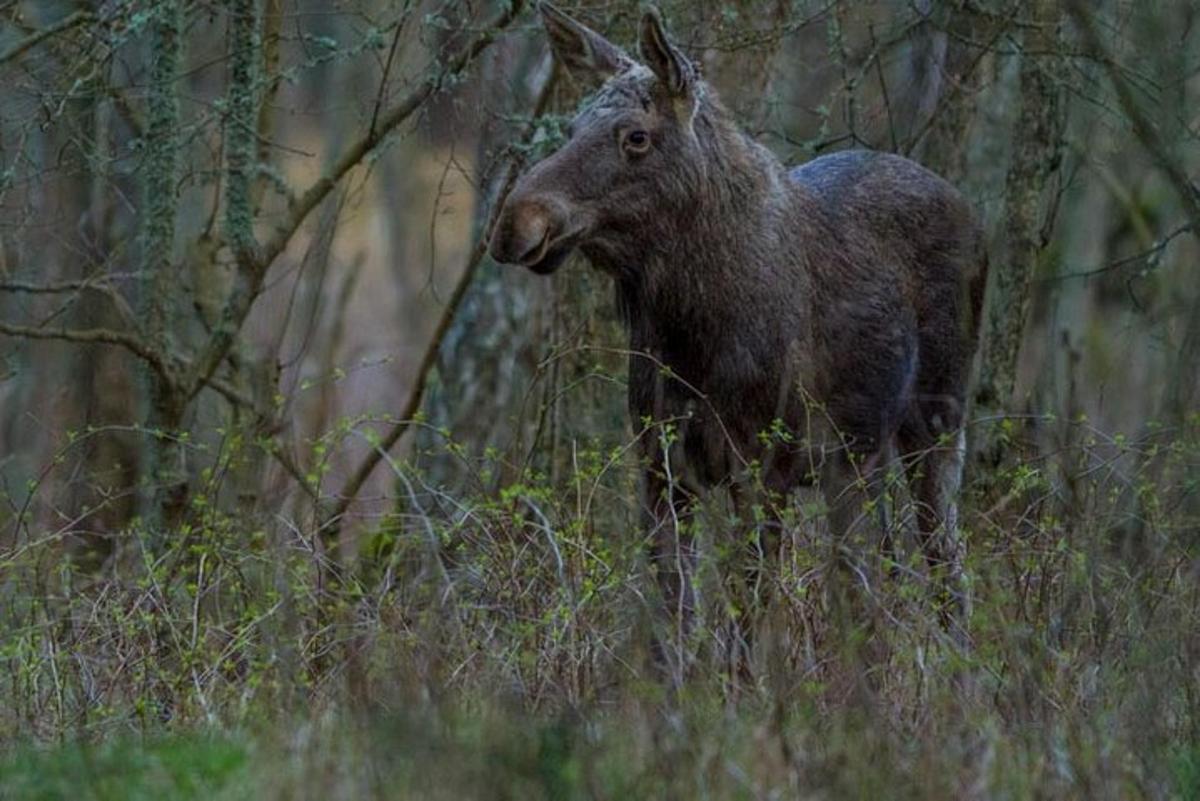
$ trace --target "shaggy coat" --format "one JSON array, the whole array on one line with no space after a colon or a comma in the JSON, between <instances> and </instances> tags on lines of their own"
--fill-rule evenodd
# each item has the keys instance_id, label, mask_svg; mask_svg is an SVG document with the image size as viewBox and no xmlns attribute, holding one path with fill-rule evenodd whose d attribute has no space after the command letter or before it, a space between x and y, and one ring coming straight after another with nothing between
<instances>
[{"instance_id":1,"label":"shaggy coat","mask_svg":"<svg viewBox=\"0 0 1200 801\"><path fill-rule=\"evenodd\" d=\"M522 176L499 217L490 248L495 260L550 274L576 248L613 279L630 338L629 407L636 428L645 420L673 423L678 434L664 459L662 443L647 437L646 502L667 601L690 607L688 580L678 569L679 519L692 493L735 479L756 461L768 488L782 492L821 478L835 533L845 533L861 512L860 478L871 479L894 448L908 455L924 550L931 563L958 565L953 504L961 469L963 402L976 340L986 265L980 229L966 200L943 179L897 155L857 150L828 155L791 170L739 129L690 61L668 41L656 12L646 14L639 33L643 65L591 30L544 3L541 12L556 56L570 71L604 81L571 122L568 143Z\"/></svg>"}]
</instances>

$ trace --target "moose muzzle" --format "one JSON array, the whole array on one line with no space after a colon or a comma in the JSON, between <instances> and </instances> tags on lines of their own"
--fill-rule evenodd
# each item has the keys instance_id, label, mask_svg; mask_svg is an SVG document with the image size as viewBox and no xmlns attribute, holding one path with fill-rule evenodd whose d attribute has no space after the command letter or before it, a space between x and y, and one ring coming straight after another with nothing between
<instances>
[{"instance_id":1,"label":"moose muzzle","mask_svg":"<svg viewBox=\"0 0 1200 801\"><path fill-rule=\"evenodd\" d=\"M527 197L514 192L507 201L497 222L490 244L490 253L497 262L508 264L520 264L539 274L550 274L560 266L576 243L568 228L568 214L564 204L552 197Z\"/></svg>"}]
</instances>

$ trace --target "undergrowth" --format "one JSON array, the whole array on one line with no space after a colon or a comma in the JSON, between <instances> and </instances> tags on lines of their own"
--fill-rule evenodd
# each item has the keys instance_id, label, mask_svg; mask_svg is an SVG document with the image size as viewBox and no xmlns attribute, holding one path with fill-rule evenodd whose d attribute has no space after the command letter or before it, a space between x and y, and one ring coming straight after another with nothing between
<instances>
[{"instance_id":1,"label":"undergrowth","mask_svg":"<svg viewBox=\"0 0 1200 801\"><path fill-rule=\"evenodd\" d=\"M473 489L451 494L428 482L417 459L394 462L396 506L335 550L324 547L314 514L297 501L257 515L231 510L223 480L239 457L236 447L222 452L192 503L189 527L164 547L136 526L119 534L99 566L74 532L33 514L7 520L0 572L0 798L75 798L82 786L95 798L1200 798L1200 642L1197 571L1200 566L1200 425L1131 438L1106 436L1077 421L1058 425L1060 448L1027 448L999 467L973 463L961 505L974 607L966 650L946 635L916 549L910 542L894 564L865 547L852 580L853 610L831 602L834 580L820 503L809 493L789 502L785 549L757 635L750 676L729 669L729 624L738 611L722 577L737 523L720 497L708 504L697 522L704 555L698 580L703 607L696 630L681 643L690 665L678 686L659 675L650 646L663 627L644 562L629 444L579 443L559 479L480 460ZM895 492L898 526L911 527L903 491Z\"/></svg>"}]
</instances>

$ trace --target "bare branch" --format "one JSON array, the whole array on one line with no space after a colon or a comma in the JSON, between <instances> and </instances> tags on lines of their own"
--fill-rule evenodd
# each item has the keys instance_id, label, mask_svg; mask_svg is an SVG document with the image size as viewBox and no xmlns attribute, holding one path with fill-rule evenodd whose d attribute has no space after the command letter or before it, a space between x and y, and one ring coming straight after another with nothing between
<instances>
[{"instance_id":1,"label":"bare branch","mask_svg":"<svg viewBox=\"0 0 1200 801\"><path fill-rule=\"evenodd\" d=\"M1048 284L1061 282L1076 278L1084 278L1099 275L1133 265L1148 270L1152 264L1156 263L1160 254L1178 237L1192 231L1198 223L1188 222L1174 229L1148 247L1132 255L1117 259L1101 266L1070 272L1065 272L1039 279L1035 283Z\"/></svg>"},{"instance_id":2,"label":"bare branch","mask_svg":"<svg viewBox=\"0 0 1200 801\"><path fill-rule=\"evenodd\" d=\"M165 380L170 381L174 374L173 366L141 338L130 333L101 328L85 329L50 328L16 325L0 321L0 333L15 337L28 339L57 340L91 344L108 344L122 347L145 361Z\"/></svg>"},{"instance_id":3,"label":"bare branch","mask_svg":"<svg viewBox=\"0 0 1200 801\"><path fill-rule=\"evenodd\" d=\"M204 349L189 371L187 382L192 396L216 369L231 346L261 288L267 270L284 250L306 218L330 193L343 177L359 164L430 97L441 88L449 77L461 71L475 57L493 42L499 34L513 22L524 5L523 0L514 0L504 10L440 69L422 82L378 120L378 125L349 147L324 176L319 179L299 197L286 219L264 245L235 243L235 253L238 263L237 280L218 324Z\"/></svg>"},{"instance_id":4,"label":"bare branch","mask_svg":"<svg viewBox=\"0 0 1200 801\"><path fill-rule=\"evenodd\" d=\"M108 281L114 278L140 278L142 273L136 272L119 274L107 274L91 278L64 281L46 284L13 280L0 281L0 291L27 294L56 294L91 289L105 289Z\"/></svg>"},{"instance_id":5,"label":"bare branch","mask_svg":"<svg viewBox=\"0 0 1200 801\"><path fill-rule=\"evenodd\" d=\"M131 273L107 274L89 278L44 284L13 280L0 282L0 292L8 292L16 294L39 295L48 295L90 291L97 293L108 299L126 327L134 331L138 327L136 318L125 297L108 282L115 278L136 278L142 275L138 272Z\"/></svg>"},{"instance_id":6,"label":"bare branch","mask_svg":"<svg viewBox=\"0 0 1200 801\"><path fill-rule=\"evenodd\" d=\"M508 158L488 222L483 228L451 297L425 350L418 369L416 380L400 413L398 419L365 458L343 487L339 499L322 522L322 535L328 542L336 539L340 531L341 521L372 473L410 428L421 405L430 374L435 364L443 340L486 252L490 235L500 211L516 180L522 161L521 156L511 153ZM555 82L555 72L550 73L538 94L533 114L535 119L543 113L548 102ZM523 136L526 141L532 136L534 128L531 124Z\"/></svg>"},{"instance_id":7,"label":"bare branch","mask_svg":"<svg viewBox=\"0 0 1200 801\"><path fill-rule=\"evenodd\" d=\"M278 417L273 410L261 408L254 400L239 389L218 376L211 376L205 385L224 397L231 406L240 407L255 415L259 424L266 423L269 429L276 429L278 425ZM271 435L264 448L314 502L320 500L316 489L306 478L300 467L286 451L277 438Z\"/></svg>"},{"instance_id":8,"label":"bare branch","mask_svg":"<svg viewBox=\"0 0 1200 801\"><path fill-rule=\"evenodd\" d=\"M0 55L0 65L17 58L27 51L49 38L79 25L95 21L96 17L92 12L80 10L65 17L52 25L32 33Z\"/></svg>"},{"instance_id":9,"label":"bare branch","mask_svg":"<svg viewBox=\"0 0 1200 801\"><path fill-rule=\"evenodd\" d=\"M1082 0L1069 0L1068 9L1083 35L1085 46L1104 67L1116 93L1122 109L1132 123L1134 134L1159 168L1167 176L1193 224L1200 223L1200 194L1192 181L1177 160L1171 159L1168 147L1161 139L1158 131L1136 102L1133 93L1118 64L1103 42L1093 14L1089 12Z\"/></svg>"},{"instance_id":10,"label":"bare branch","mask_svg":"<svg viewBox=\"0 0 1200 801\"><path fill-rule=\"evenodd\" d=\"M368 134L375 132L380 113L387 93L392 66L400 39L406 27L407 22L413 10L413 5L411 1L406 4L399 21L396 25L391 44L380 81L375 103L368 128Z\"/></svg>"}]
</instances>

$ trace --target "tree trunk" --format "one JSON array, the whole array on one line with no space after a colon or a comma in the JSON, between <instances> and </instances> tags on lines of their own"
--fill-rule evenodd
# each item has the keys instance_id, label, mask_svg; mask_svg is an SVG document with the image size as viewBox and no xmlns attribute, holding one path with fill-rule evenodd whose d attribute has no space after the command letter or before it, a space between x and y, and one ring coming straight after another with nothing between
<instances>
[{"instance_id":1,"label":"tree trunk","mask_svg":"<svg viewBox=\"0 0 1200 801\"><path fill-rule=\"evenodd\" d=\"M142 233L142 303L147 339L162 352L168 353L176 316L178 280L174 262L174 244L177 210L179 105L178 86L183 47L183 10L181 0L164 0L156 7L151 28L151 74L147 105L147 142L143 176ZM144 472L149 486L143 516L154 542L161 544L180 521L186 501L187 481L184 450L180 430L186 401L177 385L159 373L148 371L145 379L147 443Z\"/></svg>"},{"instance_id":2,"label":"tree trunk","mask_svg":"<svg viewBox=\"0 0 1200 801\"><path fill-rule=\"evenodd\" d=\"M1030 299L1030 284L1036 265L1048 242L1051 210L1047 208L1047 183L1059 167L1062 131L1065 115L1055 57L1044 55L1058 51L1058 32L1061 15L1058 0L1039 0L1031 5L1031 25L1026 28L1019 77L1019 95L1021 109L1015 126L1013 152L1005 186L1005 226L1006 250L1002 258L993 261L984 325L982 369L976 400L990 407L1003 407L1013 402L1018 356Z\"/></svg>"},{"instance_id":3,"label":"tree trunk","mask_svg":"<svg viewBox=\"0 0 1200 801\"><path fill-rule=\"evenodd\" d=\"M986 19L976 10L937 0L923 0L915 6L924 19L917 28L909 55L908 76L909 90L900 107L898 124L901 150L953 183L959 183L966 171L970 130L983 88L984 71L980 66L987 52L982 42L995 33L995 22Z\"/></svg>"},{"instance_id":4,"label":"tree trunk","mask_svg":"<svg viewBox=\"0 0 1200 801\"><path fill-rule=\"evenodd\" d=\"M527 427L529 414L519 421L522 403L540 357L545 308L549 292L514 273L514 268L497 265L488 260L481 265L441 346L436 368L437 382L432 382L424 408L432 427L417 435L417 448L423 455L423 466L436 485L461 490L470 477L462 462L447 451L445 437L438 431L448 431L454 441L465 446L468 459L505 449L512 444L514 427ZM514 94L500 87L514 75L527 75L539 72L540 48L507 41L488 54L496 68L483 71L482 96L506 96ZM486 126L475 143L480 181L486 181L490 161L511 136L513 125ZM481 237L489 210L489 184L483 184L476 205L472 239ZM524 87L511 104L510 113L515 116L528 113L531 87ZM396 493L403 503L405 492Z\"/></svg>"}]
</instances>

